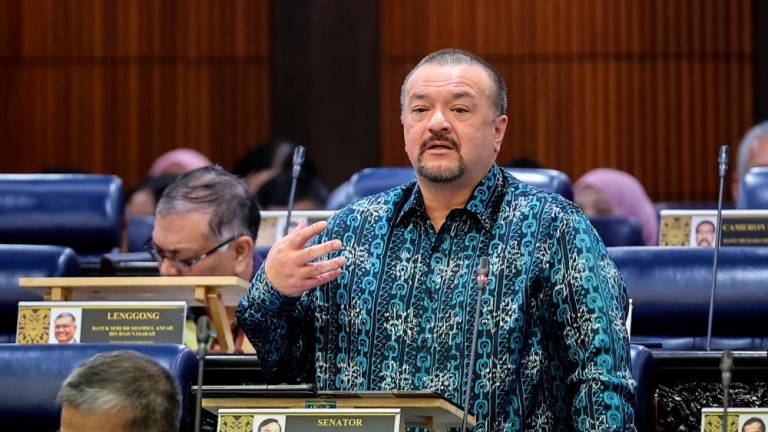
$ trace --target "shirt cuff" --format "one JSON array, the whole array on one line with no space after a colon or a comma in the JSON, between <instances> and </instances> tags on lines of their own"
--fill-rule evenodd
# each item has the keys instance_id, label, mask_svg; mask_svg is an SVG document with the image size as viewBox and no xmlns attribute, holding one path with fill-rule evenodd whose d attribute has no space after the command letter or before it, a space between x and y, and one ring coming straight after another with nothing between
<instances>
[{"instance_id":1,"label":"shirt cuff","mask_svg":"<svg viewBox=\"0 0 768 432\"><path fill-rule=\"evenodd\" d=\"M290 313L296 311L296 305L302 297L292 297L284 295L275 289L266 276L263 266L258 272L253 280L249 289L249 295L253 303L270 312L279 313Z\"/></svg>"}]
</instances>

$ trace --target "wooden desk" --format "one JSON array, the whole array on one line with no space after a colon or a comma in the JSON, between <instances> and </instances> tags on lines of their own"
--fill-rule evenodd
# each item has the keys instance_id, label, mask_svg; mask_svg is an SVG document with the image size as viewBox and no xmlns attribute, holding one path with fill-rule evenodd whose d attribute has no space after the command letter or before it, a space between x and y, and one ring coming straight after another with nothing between
<instances>
[{"instance_id":1,"label":"wooden desk","mask_svg":"<svg viewBox=\"0 0 768 432\"><path fill-rule=\"evenodd\" d=\"M387 408L402 409L406 424L414 424L425 425L429 430L439 432L446 431L452 427L460 426L463 414L460 408L446 400L437 396L400 395L396 393L378 392L343 393L321 392L313 397L284 397L273 395L266 397L252 396L230 397L203 397L201 406L216 413L220 408L267 408L271 409L292 408L305 408L308 401L319 402L324 401L332 404L337 408ZM468 419L468 427L474 427L476 423L474 416L470 415Z\"/></svg>"},{"instance_id":2,"label":"wooden desk","mask_svg":"<svg viewBox=\"0 0 768 432\"><path fill-rule=\"evenodd\" d=\"M184 300L191 306L206 306L210 316L222 349L228 352L234 352L234 341L226 311L224 306L236 306L249 285L245 280L232 276L206 276L204 277L124 277L20 278L19 285L23 288L41 294L47 301L113 301L117 300L142 301Z\"/></svg>"}]
</instances>

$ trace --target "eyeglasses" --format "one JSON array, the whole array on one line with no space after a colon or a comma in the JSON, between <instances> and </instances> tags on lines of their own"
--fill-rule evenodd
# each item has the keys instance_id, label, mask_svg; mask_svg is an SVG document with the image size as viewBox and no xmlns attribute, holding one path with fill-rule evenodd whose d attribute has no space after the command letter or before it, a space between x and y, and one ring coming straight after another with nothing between
<instances>
[{"instance_id":1,"label":"eyeglasses","mask_svg":"<svg viewBox=\"0 0 768 432\"><path fill-rule=\"evenodd\" d=\"M177 268L188 269L194 265L220 249L238 237L238 235L233 235L204 253L198 255L190 258L182 259L166 255L163 251L158 249L154 243L151 237L146 240L143 245L144 249L160 264L166 259L171 265Z\"/></svg>"}]
</instances>

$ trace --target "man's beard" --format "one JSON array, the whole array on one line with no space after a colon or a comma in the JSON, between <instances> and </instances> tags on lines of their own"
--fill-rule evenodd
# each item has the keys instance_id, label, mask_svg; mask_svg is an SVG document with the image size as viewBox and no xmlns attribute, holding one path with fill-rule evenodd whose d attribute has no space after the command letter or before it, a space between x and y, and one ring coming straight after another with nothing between
<instances>
[{"instance_id":1,"label":"man's beard","mask_svg":"<svg viewBox=\"0 0 768 432\"><path fill-rule=\"evenodd\" d=\"M465 161L458 150L459 144L451 138L443 136L432 135L423 141L420 147L419 155L417 159L416 170L420 177L436 183L449 183L463 176L466 168ZM428 143L433 141L439 141L450 144L450 145L456 153L458 157L458 161L455 165L445 168L430 167L424 164L422 157L427 149Z\"/></svg>"}]
</instances>

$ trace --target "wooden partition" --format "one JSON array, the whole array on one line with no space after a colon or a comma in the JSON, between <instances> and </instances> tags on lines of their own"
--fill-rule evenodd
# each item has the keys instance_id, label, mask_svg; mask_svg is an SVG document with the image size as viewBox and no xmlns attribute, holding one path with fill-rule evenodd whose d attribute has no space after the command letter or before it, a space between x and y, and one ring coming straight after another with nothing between
<instances>
[{"instance_id":1,"label":"wooden partition","mask_svg":"<svg viewBox=\"0 0 768 432\"><path fill-rule=\"evenodd\" d=\"M717 200L716 158L718 146L726 142L735 146L743 133L752 123L752 37L750 0L698 0L684 1L655 0L432 0L428 1L388 0L381 2L381 157L383 165L406 165L399 119L399 90L405 73L426 53L440 48L457 47L474 51L491 61L505 77L509 88L509 126L499 161L522 155L534 156L547 166L563 170L574 180L593 167L608 166L628 171L640 179L654 201L681 200Z\"/></svg>"},{"instance_id":2,"label":"wooden partition","mask_svg":"<svg viewBox=\"0 0 768 432\"><path fill-rule=\"evenodd\" d=\"M196 148L227 169L247 147L268 136L270 127L270 41L269 0L236 0L224 2L209 0L86 0L70 1L48 0L11 0L0 2L0 150L0 172L34 172L47 165L68 165L89 172L120 174L128 187L138 181L158 155L177 146Z\"/></svg>"},{"instance_id":3,"label":"wooden partition","mask_svg":"<svg viewBox=\"0 0 768 432\"><path fill-rule=\"evenodd\" d=\"M404 75L421 56L440 47L459 47L477 52L496 65L508 81L510 122L500 161L527 154L576 178L592 167L609 166L627 170L641 179L654 200L714 200L716 195L716 152L720 143L736 144L745 129L753 123L753 83L752 12L750 0L377 0L377 13L361 7L350 13L344 0L334 0L313 10L348 12L304 13L307 24L284 18L291 8L283 5L275 14L275 0L166 0L109 1L7 0L0 3L0 172L33 172L48 164L66 164L85 171L115 173L132 186L161 152L180 146L196 148L227 168L249 146L275 132L308 141L311 156L324 165L323 174L332 186L366 165L388 165L406 164L399 115L399 90ZM289 59L309 72L284 74L286 47L308 47L306 63L297 54ZM346 69L357 61L380 73L353 74ZM380 44L362 43L365 29L378 35ZM378 89L379 98L362 96L366 85ZM345 65L332 77L327 69L340 60ZM356 22L368 23L378 15L378 26L351 27ZM306 32L293 40L277 40L297 32ZM281 84L272 76L287 76Z\"/></svg>"}]
</instances>

